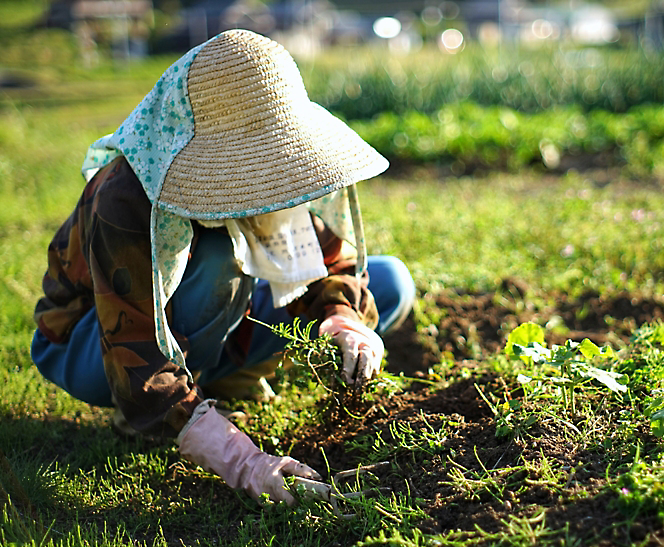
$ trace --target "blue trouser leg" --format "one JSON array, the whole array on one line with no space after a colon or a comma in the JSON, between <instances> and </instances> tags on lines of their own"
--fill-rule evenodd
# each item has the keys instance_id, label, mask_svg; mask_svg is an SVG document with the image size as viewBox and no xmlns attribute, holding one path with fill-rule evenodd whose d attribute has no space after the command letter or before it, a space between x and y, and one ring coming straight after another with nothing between
<instances>
[{"instance_id":1,"label":"blue trouser leg","mask_svg":"<svg viewBox=\"0 0 664 547\"><path fill-rule=\"evenodd\" d=\"M43 376L65 390L76 398L91 404L99 406L112 406L111 392L105 375L101 353L101 349L96 310L92 307L74 327L67 343L60 344L52 343L37 329L33 338L31 352L33 361Z\"/></svg>"},{"instance_id":2,"label":"blue trouser leg","mask_svg":"<svg viewBox=\"0 0 664 547\"><path fill-rule=\"evenodd\" d=\"M368 263L368 270L370 279L369 288L374 297L380 317L376 331L383 336L398 328L406 318L411 310L415 300L416 290L411 274L403 262L397 258L390 256L383 255L370 257Z\"/></svg>"}]
</instances>

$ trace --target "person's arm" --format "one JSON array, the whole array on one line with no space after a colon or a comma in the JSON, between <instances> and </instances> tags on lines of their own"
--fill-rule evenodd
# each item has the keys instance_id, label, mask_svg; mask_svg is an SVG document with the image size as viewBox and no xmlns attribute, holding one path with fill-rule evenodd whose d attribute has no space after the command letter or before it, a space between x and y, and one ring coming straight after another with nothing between
<instances>
[{"instance_id":1,"label":"person's arm","mask_svg":"<svg viewBox=\"0 0 664 547\"><path fill-rule=\"evenodd\" d=\"M87 220L85 242L97 313L105 372L116 403L131 426L142 433L154 435L176 436L189 419L195 407L203 401L202 394L183 369L166 358L159 349L155 338L152 295L152 270L150 246L150 203L129 165L122 159L114 162L108 172L101 172L96 175L106 177L96 191ZM173 332L186 355L188 344L184 337Z\"/></svg>"}]
</instances>

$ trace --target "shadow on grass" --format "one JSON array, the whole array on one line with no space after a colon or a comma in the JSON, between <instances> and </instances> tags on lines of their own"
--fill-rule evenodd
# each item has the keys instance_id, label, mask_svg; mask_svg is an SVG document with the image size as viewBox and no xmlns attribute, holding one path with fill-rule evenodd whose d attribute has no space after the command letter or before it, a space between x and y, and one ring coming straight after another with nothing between
<instances>
[{"instance_id":1,"label":"shadow on grass","mask_svg":"<svg viewBox=\"0 0 664 547\"><path fill-rule=\"evenodd\" d=\"M181 461L172 442L120 437L106 423L86 424L71 418L47 416L43 419L26 417L2 416L0 427L0 511L5 510L7 516L0 525L8 540L21 541L34 538L39 545L45 531L51 527L50 537L54 540L75 535L83 530L86 535L101 541L121 537L150 544L160 537L168 544L179 544L179 538L188 538L188 542L201 538L229 537L239 518L258 509L257 505L245 498L241 498L217 478Z\"/></svg>"}]
</instances>

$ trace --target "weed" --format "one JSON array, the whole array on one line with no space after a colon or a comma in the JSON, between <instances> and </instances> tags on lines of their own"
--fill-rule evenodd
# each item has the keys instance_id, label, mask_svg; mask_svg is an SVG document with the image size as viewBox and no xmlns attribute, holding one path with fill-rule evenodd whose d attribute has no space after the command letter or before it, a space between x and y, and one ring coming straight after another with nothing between
<instances>
[{"instance_id":1,"label":"weed","mask_svg":"<svg viewBox=\"0 0 664 547\"><path fill-rule=\"evenodd\" d=\"M316 337L311 337L311 331L316 322L312 321L302 328L300 318L296 317L291 325L285 324L269 325L252 318L254 322L258 323L269 329L276 335L288 340L277 374L278 380L284 380L287 366L291 364L296 365L295 373L292 377L295 385L299 387L308 387L311 382L321 387L334 396L339 396L349 388L341 375L342 368L341 357L329 334Z\"/></svg>"},{"instance_id":2,"label":"weed","mask_svg":"<svg viewBox=\"0 0 664 547\"><path fill-rule=\"evenodd\" d=\"M523 402L516 399L512 399L506 400L501 403L491 401L479 386L475 384L477 391L489 407L495 418L496 422L496 437L508 437L515 440L522 440L532 426L537 422L538 418L537 413L522 412ZM523 381L521 374L516 381ZM495 395L489 394L491 398L495 399Z\"/></svg>"},{"instance_id":3,"label":"weed","mask_svg":"<svg viewBox=\"0 0 664 547\"><path fill-rule=\"evenodd\" d=\"M329 335L312 337L311 332L316 322L312 321L302 328L300 318L295 318L292 325L281 324L269 325L253 319L252 320L268 328L275 334L288 340L276 376L277 382L284 382L287 377L296 387L312 389L321 388L326 394L325 398L329 403L343 409L352 416L352 410L357 407L360 401L371 401L372 394L379 394L384 397L389 397L403 388L406 379L382 371L374 378L366 382L361 391L352 388L342 377L342 358L337 346Z\"/></svg>"},{"instance_id":4,"label":"weed","mask_svg":"<svg viewBox=\"0 0 664 547\"><path fill-rule=\"evenodd\" d=\"M621 511L629 518L633 520L640 515L656 515L659 521L664 523L664 455L660 455L658 459L647 463L640 458L640 453L638 449L633 463L629 471L618 478L614 487L619 495L617 504Z\"/></svg>"},{"instance_id":5,"label":"weed","mask_svg":"<svg viewBox=\"0 0 664 547\"><path fill-rule=\"evenodd\" d=\"M391 461L397 456L402 456L412 461L426 459L444 452L448 433L446 425L442 424L435 426L431 424L424 413L420 410L418 424L415 428L412 423L404 421L395 422L390 424L385 439L380 431L374 435L364 435L349 440L347 444L348 450L356 452L358 456L373 464L382 461Z\"/></svg>"}]
</instances>

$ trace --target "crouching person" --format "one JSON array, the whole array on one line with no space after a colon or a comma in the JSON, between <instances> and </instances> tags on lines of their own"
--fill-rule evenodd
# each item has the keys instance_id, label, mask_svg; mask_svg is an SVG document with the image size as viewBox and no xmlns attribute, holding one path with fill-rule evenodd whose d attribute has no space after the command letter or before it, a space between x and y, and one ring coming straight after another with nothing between
<instances>
[{"instance_id":1,"label":"crouching person","mask_svg":"<svg viewBox=\"0 0 664 547\"><path fill-rule=\"evenodd\" d=\"M365 381L378 373L384 349L380 336L402 323L414 300L414 286L407 268L395 257L366 257L355 183L382 173L388 162L343 123L308 99L300 74L290 55L279 44L247 30L228 31L195 48L172 65L116 132L91 144L82 167L87 183L73 213L57 232L48 249L48 269L43 281L44 294L35 307L36 328L31 357L43 375L75 397L94 405L115 407L116 425L145 435L175 437L182 456L221 476L231 487L244 489L257 500L264 492L276 501L294 502L282 481L285 474L317 478L317 472L292 458L267 455L214 408L214 398L243 398L258 386L268 389L263 377L273 372L285 343L269 329L248 319L248 315L270 325L292 322L294 317L317 321L317 332L330 334L343 352L344 373L349 383Z\"/></svg>"}]
</instances>

